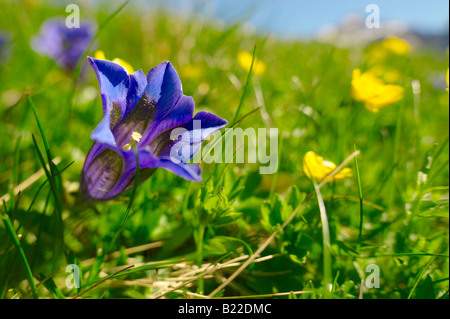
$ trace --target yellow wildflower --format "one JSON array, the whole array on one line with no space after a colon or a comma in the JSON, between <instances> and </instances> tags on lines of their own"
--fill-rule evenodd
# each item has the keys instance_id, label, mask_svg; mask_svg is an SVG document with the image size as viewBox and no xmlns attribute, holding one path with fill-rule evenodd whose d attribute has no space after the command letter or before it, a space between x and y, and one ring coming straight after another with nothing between
<instances>
[{"instance_id":1,"label":"yellow wildflower","mask_svg":"<svg viewBox=\"0 0 450 319\"><path fill-rule=\"evenodd\" d=\"M308 178L314 177L316 180L320 181L324 179L336 169L336 164L330 161L324 159L312 151L310 151L305 154L303 162L303 169L305 173ZM330 181L339 181L352 176L352 172L350 168L344 168L330 179Z\"/></svg>"},{"instance_id":2,"label":"yellow wildflower","mask_svg":"<svg viewBox=\"0 0 450 319\"><path fill-rule=\"evenodd\" d=\"M125 68L129 74L133 73L134 71L133 67L127 62L119 58L115 58L111 61L118 64ZM97 50L99 51L96 51L94 56L96 59L107 60L105 55L103 51L101 50Z\"/></svg>"},{"instance_id":3,"label":"yellow wildflower","mask_svg":"<svg viewBox=\"0 0 450 319\"><path fill-rule=\"evenodd\" d=\"M354 69L352 77L352 94L355 100L358 101L365 102L366 109L373 112L378 112L380 108L382 108L392 104L402 99L404 94L404 88L398 85L386 84L375 76L375 75L369 72L362 73L360 69Z\"/></svg>"},{"instance_id":4,"label":"yellow wildflower","mask_svg":"<svg viewBox=\"0 0 450 319\"><path fill-rule=\"evenodd\" d=\"M449 85L449 69L447 69L446 78L447 88L446 90L448 94L449 92L449 87L448 89Z\"/></svg>"},{"instance_id":5,"label":"yellow wildflower","mask_svg":"<svg viewBox=\"0 0 450 319\"><path fill-rule=\"evenodd\" d=\"M97 50L94 55L95 58L98 59L102 60L106 60L106 57L103 51L101 50Z\"/></svg>"},{"instance_id":6,"label":"yellow wildflower","mask_svg":"<svg viewBox=\"0 0 450 319\"><path fill-rule=\"evenodd\" d=\"M402 39L393 37L394 38L388 38L382 41L381 44L383 48L392 53L398 55L408 55L410 52L410 44L406 41Z\"/></svg>"},{"instance_id":7,"label":"yellow wildflower","mask_svg":"<svg viewBox=\"0 0 450 319\"><path fill-rule=\"evenodd\" d=\"M250 52L244 51L240 51L238 54L237 58L239 63L242 68L248 72L249 72L253 58L253 56ZM255 59L253 67L253 74L257 76L261 75L265 72L266 68L266 64L262 61L258 59L255 56Z\"/></svg>"},{"instance_id":8,"label":"yellow wildflower","mask_svg":"<svg viewBox=\"0 0 450 319\"><path fill-rule=\"evenodd\" d=\"M411 50L410 44L406 41L402 39L392 37L394 38L388 38L380 42L373 45L368 53L367 59L368 63L372 65L379 63L384 63L390 55L405 56L409 54Z\"/></svg>"}]
</instances>

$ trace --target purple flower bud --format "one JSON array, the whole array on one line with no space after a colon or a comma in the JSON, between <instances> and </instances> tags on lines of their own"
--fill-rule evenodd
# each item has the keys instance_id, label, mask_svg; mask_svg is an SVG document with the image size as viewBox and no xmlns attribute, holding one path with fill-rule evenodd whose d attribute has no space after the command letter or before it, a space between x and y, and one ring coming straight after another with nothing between
<instances>
[{"instance_id":1,"label":"purple flower bud","mask_svg":"<svg viewBox=\"0 0 450 319\"><path fill-rule=\"evenodd\" d=\"M52 18L45 21L42 25L39 34L31 39L31 45L33 50L40 54L54 59L59 66L71 72L76 67L77 63L87 48L94 37L96 32L96 26L91 22L87 22L81 23L79 27L69 28L65 25L65 20L61 18Z\"/></svg>"}]
</instances>

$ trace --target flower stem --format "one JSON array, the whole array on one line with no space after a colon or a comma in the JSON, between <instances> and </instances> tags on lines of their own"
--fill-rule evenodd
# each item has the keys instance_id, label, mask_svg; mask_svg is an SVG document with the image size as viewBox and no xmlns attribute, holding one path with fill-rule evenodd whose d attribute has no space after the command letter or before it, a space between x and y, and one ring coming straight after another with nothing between
<instances>
[{"instance_id":1,"label":"flower stem","mask_svg":"<svg viewBox=\"0 0 450 319\"><path fill-rule=\"evenodd\" d=\"M197 252L196 250L197 256L197 265L200 269L201 268L203 263L203 242L205 230L205 225L201 223L200 222L197 231ZM202 294L204 293L204 280L201 276L198 280L198 284L197 293Z\"/></svg>"},{"instance_id":2,"label":"flower stem","mask_svg":"<svg viewBox=\"0 0 450 319\"><path fill-rule=\"evenodd\" d=\"M244 102L248 89L249 86L251 82L252 75L254 64L255 59L256 55L256 46L255 46L253 51L252 60L248 74L246 83L244 87L243 92L241 96L240 102L237 109L234 117L232 122L233 124L238 120L240 112Z\"/></svg>"},{"instance_id":3,"label":"flower stem","mask_svg":"<svg viewBox=\"0 0 450 319\"><path fill-rule=\"evenodd\" d=\"M356 171L358 186L359 195L360 213L359 234L357 244L357 249L355 250L359 251L361 244L362 239L363 223L363 215L364 217L363 210L363 200L362 185L361 183L360 172L357 157L355 157L355 161ZM357 144L353 143L354 149L355 152L356 150L356 145Z\"/></svg>"},{"instance_id":4,"label":"flower stem","mask_svg":"<svg viewBox=\"0 0 450 319\"><path fill-rule=\"evenodd\" d=\"M391 178L390 190L389 194L390 194L388 205L388 210L390 213L394 209L395 203L395 197L397 192L396 183L396 177L398 169L399 157L399 150L401 141L403 126L403 118L405 106L405 102L402 100L399 110L396 124L396 128L394 144L393 155L393 162L392 166L393 168Z\"/></svg>"}]
</instances>

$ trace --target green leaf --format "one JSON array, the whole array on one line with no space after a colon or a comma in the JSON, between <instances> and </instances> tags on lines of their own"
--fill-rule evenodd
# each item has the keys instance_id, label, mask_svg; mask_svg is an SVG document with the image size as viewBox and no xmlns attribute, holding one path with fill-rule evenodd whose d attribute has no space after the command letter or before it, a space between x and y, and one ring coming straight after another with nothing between
<instances>
[{"instance_id":1,"label":"green leaf","mask_svg":"<svg viewBox=\"0 0 450 319\"><path fill-rule=\"evenodd\" d=\"M240 196L241 200L244 200L250 197L258 187L260 184L262 180L262 178L259 172L260 171L253 171L248 174L245 182L245 186L243 191Z\"/></svg>"},{"instance_id":2,"label":"green leaf","mask_svg":"<svg viewBox=\"0 0 450 319\"><path fill-rule=\"evenodd\" d=\"M283 238L284 240L280 249L282 253L287 255L295 262L299 264L303 264L304 258L308 253L313 242L313 238L301 232L297 232L295 237L288 240L286 237Z\"/></svg>"},{"instance_id":3,"label":"green leaf","mask_svg":"<svg viewBox=\"0 0 450 319\"><path fill-rule=\"evenodd\" d=\"M283 222L282 214L283 206L280 196L277 193L274 197L274 201L271 209L269 215L270 224L273 226L281 225Z\"/></svg>"},{"instance_id":4,"label":"green leaf","mask_svg":"<svg viewBox=\"0 0 450 319\"><path fill-rule=\"evenodd\" d=\"M213 226L224 226L233 223L243 216L243 213L239 212L231 212L220 216L212 221L211 224Z\"/></svg>"},{"instance_id":5,"label":"green leaf","mask_svg":"<svg viewBox=\"0 0 450 319\"><path fill-rule=\"evenodd\" d=\"M53 296L54 298L59 299L65 299L65 297L64 295L56 285L53 279L54 278L46 278L46 277L43 273L40 273L37 275L37 279L41 282L43 282L43 284L46 288Z\"/></svg>"},{"instance_id":6,"label":"green leaf","mask_svg":"<svg viewBox=\"0 0 450 319\"><path fill-rule=\"evenodd\" d=\"M416 289L416 292L415 299L436 299L436 295L433 286L433 282L432 278L428 275Z\"/></svg>"}]
</instances>

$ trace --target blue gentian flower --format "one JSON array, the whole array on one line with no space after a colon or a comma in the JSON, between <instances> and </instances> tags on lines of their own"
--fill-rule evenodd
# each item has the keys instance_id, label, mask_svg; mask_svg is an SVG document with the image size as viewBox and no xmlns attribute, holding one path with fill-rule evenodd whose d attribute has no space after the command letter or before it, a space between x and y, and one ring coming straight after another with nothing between
<instances>
[{"instance_id":1,"label":"blue gentian flower","mask_svg":"<svg viewBox=\"0 0 450 319\"><path fill-rule=\"evenodd\" d=\"M210 135L227 125L227 121L213 114L206 112L199 112L194 116L194 101L192 97L183 95L181 82L177 73L170 62L159 64L148 72L147 76L140 70L130 74L120 65L110 61L96 59L89 57L88 59L98 78L103 105L104 117L97 127L91 134L94 144L88 154L83 168L80 189L86 200L106 200L115 197L132 188L135 182L136 168L136 160L134 151L131 146L135 146L139 163L140 175L139 182L143 182L151 176L157 168L164 168L190 181L201 181L201 168L195 164L187 164L199 149L202 142ZM188 154L178 151L180 143L190 146ZM182 134L174 135L175 130L181 130ZM178 149L174 153L173 148Z\"/></svg>"},{"instance_id":2,"label":"blue gentian flower","mask_svg":"<svg viewBox=\"0 0 450 319\"><path fill-rule=\"evenodd\" d=\"M74 70L80 58L87 48L94 37L96 32L96 25L91 22L84 22L80 24L79 28L68 28L65 23L65 19L55 18L51 18L44 22L41 27L39 34L31 39L31 47L38 53L51 58L55 60L58 65L70 72Z\"/></svg>"}]
</instances>

